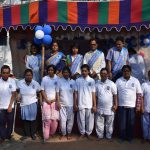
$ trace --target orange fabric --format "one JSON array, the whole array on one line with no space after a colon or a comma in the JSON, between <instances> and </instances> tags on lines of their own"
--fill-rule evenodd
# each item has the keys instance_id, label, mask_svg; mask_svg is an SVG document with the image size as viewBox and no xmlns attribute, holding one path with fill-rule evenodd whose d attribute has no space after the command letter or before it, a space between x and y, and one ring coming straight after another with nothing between
<instances>
[{"instance_id":1,"label":"orange fabric","mask_svg":"<svg viewBox=\"0 0 150 150\"><path fill-rule=\"evenodd\" d=\"M0 9L0 27L3 27L3 10L1 6Z\"/></svg>"},{"instance_id":2,"label":"orange fabric","mask_svg":"<svg viewBox=\"0 0 150 150\"><path fill-rule=\"evenodd\" d=\"M40 11L38 11L39 7L39 2L32 2L34 3L30 3L29 6L29 23L38 23L39 21L39 16L38 12Z\"/></svg>"},{"instance_id":3,"label":"orange fabric","mask_svg":"<svg viewBox=\"0 0 150 150\"><path fill-rule=\"evenodd\" d=\"M119 6L120 2L118 1L114 1L116 2L109 2L109 13L108 20L108 24L119 24Z\"/></svg>"},{"instance_id":4,"label":"orange fabric","mask_svg":"<svg viewBox=\"0 0 150 150\"><path fill-rule=\"evenodd\" d=\"M78 22L78 16L77 7L77 3L76 2L72 3L73 2L68 2L68 6L67 4L68 8L68 23L77 24Z\"/></svg>"}]
</instances>

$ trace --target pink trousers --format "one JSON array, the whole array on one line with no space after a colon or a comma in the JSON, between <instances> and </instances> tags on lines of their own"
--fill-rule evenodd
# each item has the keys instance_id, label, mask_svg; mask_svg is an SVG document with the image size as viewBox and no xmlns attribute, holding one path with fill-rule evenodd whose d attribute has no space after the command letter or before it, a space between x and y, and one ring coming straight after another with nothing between
<instances>
[{"instance_id":1,"label":"pink trousers","mask_svg":"<svg viewBox=\"0 0 150 150\"><path fill-rule=\"evenodd\" d=\"M50 136L54 135L57 129L58 123L58 121L56 120L43 120L43 135L45 140L49 139Z\"/></svg>"}]
</instances>

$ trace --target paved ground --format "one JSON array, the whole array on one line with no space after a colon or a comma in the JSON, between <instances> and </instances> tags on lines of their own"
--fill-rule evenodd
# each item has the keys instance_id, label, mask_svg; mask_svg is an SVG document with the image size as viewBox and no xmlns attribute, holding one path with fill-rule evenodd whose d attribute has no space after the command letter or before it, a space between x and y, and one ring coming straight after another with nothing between
<instances>
[{"instance_id":1,"label":"paved ground","mask_svg":"<svg viewBox=\"0 0 150 150\"><path fill-rule=\"evenodd\" d=\"M105 150L114 150L118 149L125 150L150 150L150 143L145 143L143 144L140 139L136 139L131 143L127 142L119 143L118 139L113 139L113 141L112 142L106 141L108 140L96 141L96 137L93 137L93 138L92 142L85 138L81 140L78 139L80 138L76 135L74 135L72 140L68 141L65 139L61 141L59 139L59 135L57 135L49 140L47 143L43 144L41 138L39 137L34 141L33 141L29 138L23 141L19 141L21 136L15 133L14 136L14 141L11 142L11 143L7 141L1 145L0 146L0 150L40 150L88 150L96 150L100 149Z\"/></svg>"}]
</instances>

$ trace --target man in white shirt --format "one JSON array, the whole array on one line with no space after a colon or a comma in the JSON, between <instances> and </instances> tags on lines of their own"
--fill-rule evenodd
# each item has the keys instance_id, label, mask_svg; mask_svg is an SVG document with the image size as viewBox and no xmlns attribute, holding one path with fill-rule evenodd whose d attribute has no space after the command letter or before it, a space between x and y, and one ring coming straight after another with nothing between
<instances>
[{"instance_id":1,"label":"man in white shirt","mask_svg":"<svg viewBox=\"0 0 150 150\"><path fill-rule=\"evenodd\" d=\"M96 39L92 39L91 41L90 39L90 44L91 50L85 54L83 61L83 64L88 64L90 68L90 73L92 78L96 79L99 75L100 78L100 75L99 74L101 69L105 67L106 67L105 59L104 54L102 51L97 49L98 47L97 41Z\"/></svg>"},{"instance_id":2,"label":"man in white shirt","mask_svg":"<svg viewBox=\"0 0 150 150\"><path fill-rule=\"evenodd\" d=\"M116 85L112 81L108 79L108 71L106 68L102 68L100 72L101 78L96 84L96 88L97 104L96 122L96 131L98 138L98 140L100 140L104 138L104 129L106 129L106 138L110 140L112 137L113 130L114 114L115 110L116 112L117 106L117 89Z\"/></svg>"},{"instance_id":3,"label":"man in white shirt","mask_svg":"<svg viewBox=\"0 0 150 150\"><path fill-rule=\"evenodd\" d=\"M141 97L142 90L141 89L140 82L135 78L131 76L131 67L128 65L124 65L122 69L123 77L119 78L116 82L117 87L118 91L118 108L119 122L120 134L120 138L121 142L125 140L128 140L130 143L133 139L134 128L135 120L135 110L138 111L140 111Z\"/></svg>"},{"instance_id":4,"label":"man in white shirt","mask_svg":"<svg viewBox=\"0 0 150 150\"><path fill-rule=\"evenodd\" d=\"M15 80L9 77L10 75L10 67L6 65L5 65L3 66L2 66L1 70L0 87L0 143L1 143L6 139L11 140L11 135L13 127L14 113L14 101L16 93L16 85Z\"/></svg>"},{"instance_id":5,"label":"man in white shirt","mask_svg":"<svg viewBox=\"0 0 150 150\"><path fill-rule=\"evenodd\" d=\"M148 81L142 84L143 97L142 106L142 114L143 112L142 119L142 123L143 133L143 137L144 141L147 140L150 142L150 69L148 72L148 79L149 77Z\"/></svg>"},{"instance_id":6,"label":"man in white shirt","mask_svg":"<svg viewBox=\"0 0 150 150\"><path fill-rule=\"evenodd\" d=\"M96 111L96 106L95 89L95 81L90 77L89 76L90 69L88 65L87 64L83 64L81 68L82 77L81 77L76 80L75 97L75 105L74 103L75 110L77 110L78 111L77 116L77 121L79 130L81 135L80 138L83 138L85 135L86 134L88 139L91 139L90 134L92 133L94 125L94 114Z\"/></svg>"},{"instance_id":7,"label":"man in white shirt","mask_svg":"<svg viewBox=\"0 0 150 150\"><path fill-rule=\"evenodd\" d=\"M73 109L74 99L75 81L71 79L70 80L71 74L71 72L69 68L68 67L64 67L62 72L63 76L58 82L57 90L57 99L60 104L60 125L62 137L61 135L60 140L64 138L67 134L67 139L70 140L71 138L71 134L74 121L74 114Z\"/></svg>"}]
</instances>

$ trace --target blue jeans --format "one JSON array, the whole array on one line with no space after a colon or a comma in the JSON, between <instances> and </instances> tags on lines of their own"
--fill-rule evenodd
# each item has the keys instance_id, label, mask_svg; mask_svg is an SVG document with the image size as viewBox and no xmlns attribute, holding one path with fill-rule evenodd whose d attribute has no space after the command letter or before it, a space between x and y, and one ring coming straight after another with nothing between
<instances>
[{"instance_id":1,"label":"blue jeans","mask_svg":"<svg viewBox=\"0 0 150 150\"><path fill-rule=\"evenodd\" d=\"M119 107L118 111L119 121L119 132L120 130L119 134L121 139L123 140L127 140L131 141L133 138L134 133L135 117L135 108L131 108Z\"/></svg>"},{"instance_id":2,"label":"blue jeans","mask_svg":"<svg viewBox=\"0 0 150 150\"><path fill-rule=\"evenodd\" d=\"M150 141L150 113L144 112L144 114L142 116L142 123L143 135L144 140L145 139L149 139Z\"/></svg>"},{"instance_id":3,"label":"blue jeans","mask_svg":"<svg viewBox=\"0 0 150 150\"><path fill-rule=\"evenodd\" d=\"M7 139L11 139L12 130L13 128L14 114L14 110L11 111L13 112L8 113L6 109L2 110L0 110L0 138L4 140Z\"/></svg>"}]
</instances>

